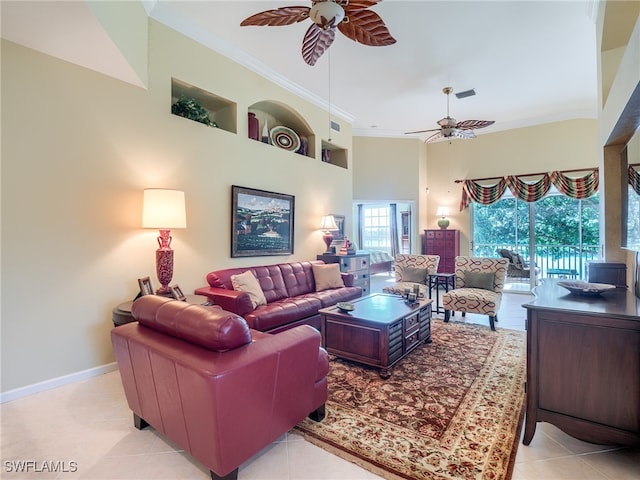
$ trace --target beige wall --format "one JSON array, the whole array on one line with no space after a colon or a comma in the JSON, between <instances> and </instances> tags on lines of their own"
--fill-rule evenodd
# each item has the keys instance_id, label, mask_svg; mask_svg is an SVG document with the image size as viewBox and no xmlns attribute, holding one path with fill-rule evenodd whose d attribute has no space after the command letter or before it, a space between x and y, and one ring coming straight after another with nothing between
<instances>
[{"instance_id":1,"label":"beige wall","mask_svg":"<svg viewBox=\"0 0 640 480\"><path fill-rule=\"evenodd\" d=\"M142 189L149 187L168 187L186 191L188 229L172 231L175 263L174 280L186 294L205 283L205 273L216 268L312 259L325 248L318 227L321 216L329 212L350 212L352 196L352 171L247 139L247 106L262 99L285 103L300 113L316 133L325 126L328 114L232 62L153 21L149 26L149 86L146 90L4 41L2 46L2 392L100 366L114 361L109 338L112 308L137 294L137 278L149 275L155 287L159 286L155 274L156 232L141 229ZM296 195L294 256L230 259L230 188L232 184ZM170 114L172 76L237 103L238 119L237 134L208 127ZM339 119L343 131L332 134L332 142L351 151L351 127ZM317 133L316 152L320 152L321 133Z\"/></svg>"},{"instance_id":2,"label":"beige wall","mask_svg":"<svg viewBox=\"0 0 640 480\"><path fill-rule=\"evenodd\" d=\"M621 248L621 200L620 177L626 165L621 159L621 152L640 126L638 114L640 110L640 2L601 2L598 7L597 28L599 95L601 107L598 126L599 148L599 163L601 174L601 196L604 200L601 204L601 237L604 248L604 257L606 261L617 262L625 262L627 266L627 284L633 289L640 281L636 276L640 267L635 264L640 260L636 253ZM620 28L618 18L625 18L626 29ZM632 143L628 148L632 158L636 147Z\"/></svg>"},{"instance_id":3,"label":"beige wall","mask_svg":"<svg viewBox=\"0 0 640 480\"><path fill-rule=\"evenodd\" d=\"M474 140L443 141L425 145L421 140L412 139L355 138L353 146L354 154L354 197L358 200L382 200L411 198L417 203L419 211L419 224L414 245L420 247L421 243L419 236L424 229L437 228L436 208L441 205L451 207L450 228L461 229L461 251L468 254L470 227L469 209L460 213L461 184L454 181L460 179L493 177L580 168L596 168L598 164L597 136L598 128L596 120L573 120L480 135Z\"/></svg>"},{"instance_id":4,"label":"beige wall","mask_svg":"<svg viewBox=\"0 0 640 480\"><path fill-rule=\"evenodd\" d=\"M411 231L415 233L411 243L414 254L421 251L419 234L426 218L426 151L421 141L414 139L405 139L374 137L353 137L353 201L380 202L394 201L412 204L412 226Z\"/></svg>"}]
</instances>

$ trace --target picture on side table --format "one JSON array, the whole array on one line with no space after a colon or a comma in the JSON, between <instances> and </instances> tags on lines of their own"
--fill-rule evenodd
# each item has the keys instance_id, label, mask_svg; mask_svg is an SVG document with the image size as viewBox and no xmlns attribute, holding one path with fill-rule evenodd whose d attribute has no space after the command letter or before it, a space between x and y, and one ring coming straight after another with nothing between
<instances>
[{"instance_id":1,"label":"picture on side table","mask_svg":"<svg viewBox=\"0 0 640 480\"><path fill-rule=\"evenodd\" d=\"M294 223L295 196L232 185L232 194L231 257L267 256L272 255L293 255Z\"/></svg>"},{"instance_id":2,"label":"picture on side table","mask_svg":"<svg viewBox=\"0 0 640 480\"><path fill-rule=\"evenodd\" d=\"M145 295L149 295L153 294L153 288L149 277L138 278L138 282L140 289L140 294L144 296Z\"/></svg>"},{"instance_id":3,"label":"picture on side table","mask_svg":"<svg viewBox=\"0 0 640 480\"><path fill-rule=\"evenodd\" d=\"M174 286L169 286L170 291L174 299L184 301L186 301L186 297L179 286L177 285L172 285Z\"/></svg>"}]
</instances>

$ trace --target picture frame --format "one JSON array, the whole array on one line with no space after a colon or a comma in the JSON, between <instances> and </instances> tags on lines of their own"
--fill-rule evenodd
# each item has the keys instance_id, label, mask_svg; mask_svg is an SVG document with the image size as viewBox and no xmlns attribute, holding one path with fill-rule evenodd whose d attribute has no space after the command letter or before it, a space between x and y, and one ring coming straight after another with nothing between
<instances>
[{"instance_id":1,"label":"picture frame","mask_svg":"<svg viewBox=\"0 0 640 480\"><path fill-rule=\"evenodd\" d=\"M186 297L179 286L176 284L177 285L169 286L169 289L171 293L171 294L174 299L182 301L186 301Z\"/></svg>"},{"instance_id":2,"label":"picture frame","mask_svg":"<svg viewBox=\"0 0 640 480\"><path fill-rule=\"evenodd\" d=\"M232 185L231 238L231 257L241 257L287 255L293 254L294 248L294 227L295 197L291 195Z\"/></svg>"},{"instance_id":3,"label":"picture frame","mask_svg":"<svg viewBox=\"0 0 640 480\"><path fill-rule=\"evenodd\" d=\"M332 230L331 232L333 235L333 242L338 242L343 243L345 236L345 215L332 214L334 218L336 224L339 228L336 230Z\"/></svg>"},{"instance_id":4,"label":"picture frame","mask_svg":"<svg viewBox=\"0 0 640 480\"><path fill-rule=\"evenodd\" d=\"M138 282L140 289L140 293L142 296L147 295L152 295L154 292L151 282L150 277L146 276L148 277L138 278Z\"/></svg>"}]
</instances>

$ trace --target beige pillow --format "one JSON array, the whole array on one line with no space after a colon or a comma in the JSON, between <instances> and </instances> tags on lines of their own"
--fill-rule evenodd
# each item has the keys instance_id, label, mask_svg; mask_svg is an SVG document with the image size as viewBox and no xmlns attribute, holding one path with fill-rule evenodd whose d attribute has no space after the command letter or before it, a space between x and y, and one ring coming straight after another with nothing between
<instances>
[{"instance_id":1,"label":"beige pillow","mask_svg":"<svg viewBox=\"0 0 640 480\"><path fill-rule=\"evenodd\" d=\"M251 271L249 270L241 274L231 276L230 279L233 286L234 290L248 293L249 296L254 309L260 305L266 305L267 303L265 296L258 281Z\"/></svg>"},{"instance_id":2,"label":"beige pillow","mask_svg":"<svg viewBox=\"0 0 640 480\"><path fill-rule=\"evenodd\" d=\"M339 264L335 263L333 264L316 264L312 265L313 272L315 280L317 292L333 288L345 287L339 268Z\"/></svg>"}]
</instances>

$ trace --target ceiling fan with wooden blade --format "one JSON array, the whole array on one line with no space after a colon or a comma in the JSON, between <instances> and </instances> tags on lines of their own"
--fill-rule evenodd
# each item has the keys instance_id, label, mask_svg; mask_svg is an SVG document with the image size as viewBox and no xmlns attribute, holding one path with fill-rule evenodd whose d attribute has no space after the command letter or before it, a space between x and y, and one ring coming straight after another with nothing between
<instances>
[{"instance_id":1,"label":"ceiling fan with wooden blade","mask_svg":"<svg viewBox=\"0 0 640 480\"><path fill-rule=\"evenodd\" d=\"M447 96L447 116L437 122L440 128L406 132L404 134L413 134L431 132L437 132L426 139L425 143L432 142L441 138L455 138L470 139L477 138L473 130L490 126L495 123L494 121L480 120L467 120L458 122L453 118L449 116L449 96L453 91L452 87L445 87L443 91Z\"/></svg>"},{"instance_id":2,"label":"ceiling fan with wooden blade","mask_svg":"<svg viewBox=\"0 0 640 480\"><path fill-rule=\"evenodd\" d=\"M348 38L358 43L370 46L382 46L391 45L396 42L380 16L367 8L376 5L380 0L314 0L311 7L301 6L282 7L257 13L247 18L241 22L240 26L283 26L303 21L310 17L313 23L303 36L302 55L306 63L313 66L334 41L336 28Z\"/></svg>"}]
</instances>

